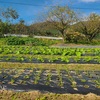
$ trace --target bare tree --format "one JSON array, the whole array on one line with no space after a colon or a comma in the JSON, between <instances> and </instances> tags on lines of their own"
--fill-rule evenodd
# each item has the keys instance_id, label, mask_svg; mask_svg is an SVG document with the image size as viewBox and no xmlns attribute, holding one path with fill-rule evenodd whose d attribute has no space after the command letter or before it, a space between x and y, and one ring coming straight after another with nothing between
<instances>
[{"instance_id":1,"label":"bare tree","mask_svg":"<svg viewBox=\"0 0 100 100\"><path fill-rule=\"evenodd\" d=\"M85 20L78 21L80 22L76 24L74 28L76 32L77 31L79 32L82 33L87 37L88 41L92 41L96 36L100 34L100 15L93 13L92 13L86 18L83 19Z\"/></svg>"},{"instance_id":2,"label":"bare tree","mask_svg":"<svg viewBox=\"0 0 100 100\"><path fill-rule=\"evenodd\" d=\"M70 25L74 23L76 20L76 16L74 11L72 10L67 6L62 6L64 7L60 6L55 6L57 7L54 7L49 11L47 20L51 23L51 25L57 29L57 31L58 29L61 34L62 34L63 40L64 38L66 33L65 32L66 29L70 27Z\"/></svg>"},{"instance_id":3,"label":"bare tree","mask_svg":"<svg viewBox=\"0 0 100 100\"><path fill-rule=\"evenodd\" d=\"M18 18L19 16L17 12L15 12L17 11L13 9L9 7L3 11L2 12L3 19L4 17L8 23L9 22L13 20L14 18L14 20Z\"/></svg>"}]
</instances>

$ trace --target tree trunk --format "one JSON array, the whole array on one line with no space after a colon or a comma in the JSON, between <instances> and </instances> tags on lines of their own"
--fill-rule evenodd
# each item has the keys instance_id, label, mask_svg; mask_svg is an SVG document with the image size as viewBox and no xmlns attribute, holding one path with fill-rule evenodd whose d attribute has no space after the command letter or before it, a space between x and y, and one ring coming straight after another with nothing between
<instances>
[{"instance_id":1,"label":"tree trunk","mask_svg":"<svg viewBox=\"0 0 100 100\"><path fill-rule=\"evenodd\" d=\"M65 42L66 41L65 30L60 30L61 34L62 34L63 42Z\"/></svg>"}]
</instances>

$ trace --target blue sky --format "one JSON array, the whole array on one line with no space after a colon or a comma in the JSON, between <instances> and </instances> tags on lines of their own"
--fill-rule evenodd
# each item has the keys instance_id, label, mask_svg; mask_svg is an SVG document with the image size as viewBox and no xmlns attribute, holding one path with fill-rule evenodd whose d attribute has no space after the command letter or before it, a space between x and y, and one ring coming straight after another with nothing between
<instances>
[{"instance_id":1,"label":"blue sky","mask_svg":"<svg viewBox=\"0 0 100 100\"><path fill-rule=\"evenodd\" d=\"M25 20L26 22L26 24L31 24L29 23L35 22L37 21L39 16L49 9L51 7L37 6L35 5L46 5L44 6L49 5L47 6L53 5L51 6L60 5L68 5L75 8L91 8L89 9L83 9L77 10L83 14L81 15L87 16L89 13L94 12L100 14L100 0L0 0L0 6L1 8L10 7L14 8L18 13L19 15L19 20L20 18ZM19 3L30 4L34 6L25 5L21 5L8 3L1 3L2 1L5 2L10 2Z\"/></svg>"}]
</instances>

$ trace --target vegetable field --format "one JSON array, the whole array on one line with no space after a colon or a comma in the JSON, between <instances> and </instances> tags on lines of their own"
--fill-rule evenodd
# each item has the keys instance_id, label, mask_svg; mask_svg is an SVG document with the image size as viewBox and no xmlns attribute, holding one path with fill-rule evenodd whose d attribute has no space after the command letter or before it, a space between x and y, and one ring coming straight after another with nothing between
<instances>
[{"instance_id":1,"label":"vegetable field","mask_svg":"<svg viewBox=\"0 0 100 100\"><path fill-rule=\"evenodd\" d=\"M90 92L97 94L100 94L100 71L86 71L72 70L68 70L67 68L62 70L58 69L57 70L53 69L52 70L48 69L30 68L18 69L14 68L16 69L1 69L0 72L0 77L1 83L0 81L1 87L2 88L10 89L17 91L17 90L24 91L34 90L46 91L56 93L75 93L86 94Z\"/></svg>"},{"instance_id":2,"label":"vegetable field","mask_svg":"<svg viewBox=\"0 0 100 100\"><path fill-rule=\"evenodd\" d=\"M0 46L0 64L1 62L0 69L0 89L12 90L17 91L27 91L38 90L43 92L44 91L55 93L59 93L61 94L66 93L77 94L75 93L82 94L86 94L91 92L95 94L100 95L100 65L99 67L100 61L100 48L59 48L40 46ZM11 65L8 64L11 63ZM34 67L31 66L35 65L34 66ZM67 66L71 65L70 66L70 67Z\"/></svg>"},{"instance_id":3,"label":"vegetable field","mask_svg":"<svg viewBox=\"0 0 100 100\"><path fill-rule=\"evenodd\" d=\"M35 46L36 47L22 46L1 46L0 49L0 61L3 62L16 62L33 63L60 63L58 64L66 63L64 64L71 63L77 63L84 64L82 63L88 64L86 63L95 64L100 64L100 49L98 48L94 48L90 49L86 48L55 48L45 47L39 46L41 47Z\"/></svg>"}]
</instances>

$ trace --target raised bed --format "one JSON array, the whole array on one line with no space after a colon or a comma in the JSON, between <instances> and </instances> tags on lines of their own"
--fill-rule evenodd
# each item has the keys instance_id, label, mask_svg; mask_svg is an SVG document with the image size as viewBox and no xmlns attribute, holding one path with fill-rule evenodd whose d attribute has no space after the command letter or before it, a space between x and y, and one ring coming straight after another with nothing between
<instances>
[{"instance_id":1,"label":"raised bed","mask_svg":"<svg viewBox=\"0 0 100 100\"><path fill-rule=\"evenodd\" d=\"M45 55L47 56L43 55L34 55L36 56L26 55L27 56L23 55L19 56L21 55L1 55L0 58L0 62L14 62L29 63L50 63L65 64L75 63L84 64L100 64L100 57L98 56L93 57L89 56L82 57L81 55L81 57L75 56L55 56L47 55L49 56Z\"/></svg>"},{"instance_id":2,"label":"raised bed","mask_svg":"<svg viewBox=\"0 0 100 100\"><path fill-rule=\"evenodd\" d=\"M61 55L66 56L64 55L71 56L100 56L100 48L57 48L43 47L42 46L38 47L34 46L36 47L21 46L0 46L0 54L24 54L39 55L37 54L44 55Z\"/></svg>"},{"instance_id":3,"label":"raised bed","mask_svg":"<svg viewBox=\"0 0 100 100\"><path fill-rule=\"evenodd\" d=\"M96 94L100 95L100 71L88 71L70 70L66 69L62 70L58 69L57 70L53 69L52 70L48 69L30 68L25 68L23 69L0 69L0 87L1 89L4 88L8 90L21 91L37 90L44 91L52 92L57 93L73 93L86 94L91 92Z\"/></svg>"}]
</instances>

